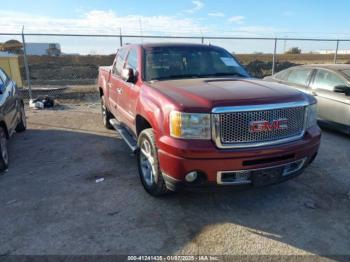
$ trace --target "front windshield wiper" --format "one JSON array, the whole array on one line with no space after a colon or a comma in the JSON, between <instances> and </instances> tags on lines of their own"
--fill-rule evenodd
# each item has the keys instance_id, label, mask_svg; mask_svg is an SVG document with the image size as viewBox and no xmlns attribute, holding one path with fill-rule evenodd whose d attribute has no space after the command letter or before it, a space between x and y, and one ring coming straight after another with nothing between
<instances>
[{"instance_id":1,"label":"front windshield wiper","mask_svg":"<svg viewBox=\"0 0 350 262\"><path fill-rule=\"evenodd\" d=\"M152 78L148 81L166 80L172 79L191 78L204 78L209 77L228 76L232 76L247 77L246 75L236 72L232 73L222 73L204 74L187 74L171 75L163 77L158 77Z\"/></svg>"},{"instance_id":2,"label":"front windshield wiper","mask_svg":"<svg viewBox=\"0 0 350 262\"><path fill-rule=\"evenodd\" d=\"M222 73L215 73L211 74L201 75L201 77L210 77L225 76L235 76L244 77L248 77L248 76L237 72L231 73L224 73L220 72Z\"/></svg>"},{"instance_id":3,"label":"front windshield wiper","mask_svg":"<svg viewBox=\"0 0 350 262\"><path fill-rule=\"evenodd\" d=\"M196 74L180 74L178 75L170 75L163 77L159 77L151 78L150 81L159 80L175 79L188 78L196 78L201 77L200 75Z\"/></svg>"}]
</instances>

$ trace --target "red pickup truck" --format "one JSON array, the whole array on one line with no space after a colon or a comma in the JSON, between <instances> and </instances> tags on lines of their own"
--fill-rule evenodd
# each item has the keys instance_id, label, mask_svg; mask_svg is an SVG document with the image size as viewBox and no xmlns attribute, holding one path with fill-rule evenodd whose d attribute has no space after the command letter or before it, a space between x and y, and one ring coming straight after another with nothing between
<instances>
[{"instance_id":1,"label":"red pickup truck","mask_svg":"<svg viewBox=\"0 0 350 262\"><path fill-rule=\"evenodd\" d=\"M321 133L316 120L316 101L313 97L281 84L252 79L243 67L228 51L216 46L191 44L143 44L141 45L128 45L120 48L111 67L99 67L98 88L100 93L103 122L106 127L117 130L137 157L139 173L143 186L151 195L156 196L183 188L196 189L211 186L223 187L228 186L244 187L261 186L277 183L294 177L302 172L315 158L319 149Z\"/></svg>"}]
</instances>

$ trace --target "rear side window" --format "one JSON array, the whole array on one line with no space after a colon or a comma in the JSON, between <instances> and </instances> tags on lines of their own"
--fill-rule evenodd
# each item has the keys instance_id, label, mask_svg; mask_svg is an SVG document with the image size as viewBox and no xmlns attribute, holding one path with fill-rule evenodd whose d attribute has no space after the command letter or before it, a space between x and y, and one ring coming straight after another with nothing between
<instances>
[{"instance_id":1,"label":"rear side window","mask_svg":"<svg viewBox=\"0 0 350 262\"><path fill-rule=\"evenodd\" d=\"M291 71L287 78L287 82L300 85L306 86L310 77L311 73L312 73L312 69L302 68L298 69L291 70Z\"/></svg>"},{"instance_id":2,"label":"rear side window","mask_svg":"<svg viewBox=\"0 0 350 262\"><path fill-rule=\"evenodd\" d=\"M290 70L288 69L281 71L276 74L275 75L274 77L279 80L281 80L286 81L287 79L288 74L289 76Z\"/></svg>"},{"instance_id":3,"label":"rear side window","mask_svg":"<svg viewBox=\"0 0 350 262\"><path fill-rule=\"evenodd\" d=\"M331 91L333 91L335 86L342 85L347 85L345 81L340 77L334 73L330 71L326 70L318 70L316 74L313 82L311 86L312 88L316 89L321 89Z\"/></svg>"},{"instance_id":4,"label":"rear side window","mask_svg":"<svg viewBox=\"0 0 350 262\"><path fill-rule=\"evenodd\" d=\"M114 75L121 75L121 73L123 69L125 63L125 59L127 54L127 50L125 49L120 49L117 54L116 61L115 65L114 63L113 71L112 69Z\"/></svg>"},{"instance_id":5,"label":"rear side window","mask_svg":"<svg viewBox=\"0 0 350 262\"><path fill-rule=\"evenodd\" d=\"M127 67L130 68L134 69L136 72L137 68L138 61L137 56L137 49L133 48L129 53L127 60Z\"/></svg>"}]
</instances>

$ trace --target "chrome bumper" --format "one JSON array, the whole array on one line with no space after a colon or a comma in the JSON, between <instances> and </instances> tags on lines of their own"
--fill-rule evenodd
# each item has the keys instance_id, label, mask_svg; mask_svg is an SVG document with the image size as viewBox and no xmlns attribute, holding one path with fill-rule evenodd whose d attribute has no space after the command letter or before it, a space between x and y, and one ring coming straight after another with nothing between
<instances>
[{"instance_id":1,"label":"chrome bumper","mask_svg":"<svg viewBox=\"0 0 350 262\"><path fill-rule=\"evenodd\" d=\"M256 175L260 175L272 173L275 173L282 178L296 173L301 170L304 166L307 158L302 159L288 163L271 167L255 169L238 170L232 171L221 171L217 172L217 184L222 185L238 185L249 184L253 183L252 176Z\"/></svg>"}]
</instances>

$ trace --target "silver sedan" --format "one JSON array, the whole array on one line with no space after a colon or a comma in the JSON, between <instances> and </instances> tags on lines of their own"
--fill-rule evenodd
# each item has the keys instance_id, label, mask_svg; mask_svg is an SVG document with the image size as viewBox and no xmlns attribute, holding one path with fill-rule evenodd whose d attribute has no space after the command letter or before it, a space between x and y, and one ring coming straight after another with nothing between
<instances>
[{"instance_id":1,"label":"silver sedan","mask_svg":"<svg viewBox=\"0 0 350 262\"><path fill-rule=\"evenodd\" d=\"M285 70L281 71L273 76L265 77L264 80L278 82L289 85L306 93L314 95L318 101L318 119L335 124L345 132L350 133L350 65L346 64L331 64L329 65L308 65L292 67Z\"/></svg>"}]
</instances>

